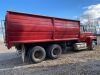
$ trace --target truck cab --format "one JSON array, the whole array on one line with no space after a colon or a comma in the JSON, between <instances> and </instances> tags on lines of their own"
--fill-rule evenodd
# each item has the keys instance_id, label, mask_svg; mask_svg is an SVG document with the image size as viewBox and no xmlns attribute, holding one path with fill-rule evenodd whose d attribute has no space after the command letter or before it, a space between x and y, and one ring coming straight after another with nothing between
<instances>
[{"instance_id":1,"label":"truck cab","mask_svg":"<svg viewBox=\"0 0 100 75\"><path fill-rule=\"evenodd\" d=\"M80 41L85 42L86 42L88 47L90 47L88 48L93 50L95 46L96 44L97 46L97 37L91 32L86 31L84 27L85 26L80 26Z\"/></svg>"}]
</instances>

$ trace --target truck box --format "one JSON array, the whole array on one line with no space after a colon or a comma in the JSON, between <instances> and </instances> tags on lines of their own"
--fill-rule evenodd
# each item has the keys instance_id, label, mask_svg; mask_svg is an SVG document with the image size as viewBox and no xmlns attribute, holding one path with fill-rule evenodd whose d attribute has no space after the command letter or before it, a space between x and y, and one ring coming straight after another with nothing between
<instances>
[{"instance_id":1,"label":"truck box","mask_svg":"<svg viewBox=\"0 0 100 75\"><path fill-rule=\"evenodd\" d=\"M37 42L42 42L55 41L70 40L74 40L79 39L80 29L80 22L75 20L71 20L67 19L57 18L45 16L37 15L22 13L8 11L6 17L6 25L5 23L6 27L5 25L6 29L6 42L8 43L8 47L12 47L11 46L10 44L17 43L27 43L32 42L30 43L34 42L32 43Z\"/></svg>"}]
</instances>

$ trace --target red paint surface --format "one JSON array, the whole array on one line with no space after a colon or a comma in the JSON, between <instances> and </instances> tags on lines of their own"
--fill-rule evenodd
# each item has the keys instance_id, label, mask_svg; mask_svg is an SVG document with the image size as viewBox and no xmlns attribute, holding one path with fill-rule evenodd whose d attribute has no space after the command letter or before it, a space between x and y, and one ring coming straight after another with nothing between
<instances>
[{"instance_id":1,"label":"red paint surface","mask_svg":"<svg viewBox=\"0 0 100 75\"><path fill-rule=\"evenodd\" d=\"M80 41L82 41L86 42L88 46L91 45L92 41L92 40L97 39L97 37L92 35L94 34L90 32L83 32L85 33L81 33L80 36Z\"/></svg>"},{"instance_id":2,"label":"red paint surface","mask_svg":"<svg viewBox=\"0 0 100 75\"><path fill-rule=\"evenodd\" d=\"M27 43L42 42L56 41L69 40L74 40L79 39L80 29L80 22L75 20L72 20L57 18L44 16L36 15L21 13L14 12L8 11L6 17L5 28L5 32L6 36L5 40L8 48L10 48L16 43Z\"/></svg>"}]
</instances>

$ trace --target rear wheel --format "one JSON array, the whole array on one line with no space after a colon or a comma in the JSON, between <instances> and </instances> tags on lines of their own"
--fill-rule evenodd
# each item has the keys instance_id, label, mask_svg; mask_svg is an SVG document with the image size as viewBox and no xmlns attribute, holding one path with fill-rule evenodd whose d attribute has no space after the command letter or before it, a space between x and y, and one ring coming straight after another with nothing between
<instances>
[{"instance_id":1,"label":"rear wheel","mask_svg":"<svg viewBox=\"0 0 100 75\"><path fill-rule=\"evenodd\" d=\"M49 46L46 51L47 51L47 56L52 59L56 59L57 58L61 55L62 51L61 47L59 45L55 44L52 44L54 45Z\"/></svg>"},{"instance_id":2,"label":"rear wheel","mask_svg":"<svg viewBox=\"0 0 100 75\"><path fill-rule=\"evenodd\" d=\"M38 63L44 60L46 56L46 53L44 48L40 46L36 46L30 50L28 54L29 58L29 60L33 63Z\"/></svg>"}]
</instances>

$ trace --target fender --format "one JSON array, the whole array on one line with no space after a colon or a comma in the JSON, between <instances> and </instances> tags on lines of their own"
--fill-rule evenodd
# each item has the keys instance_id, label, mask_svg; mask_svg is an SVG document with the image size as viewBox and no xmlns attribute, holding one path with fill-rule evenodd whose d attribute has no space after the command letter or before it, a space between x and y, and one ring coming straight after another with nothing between
<instances>
[{"instance_id":1,"label":"fender","mask_svg":"<svg viewBox=\"0 0 100 75\"><path fill-rule=\"evenodd\" d=\"M92 42L94 39L97 45L97 37L95 36L87 36L85 41L89 47L89 44L90 46Z\"/></svg>"}]
</instances>

